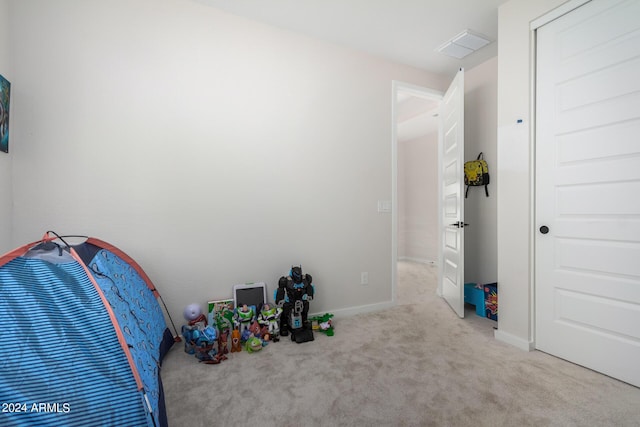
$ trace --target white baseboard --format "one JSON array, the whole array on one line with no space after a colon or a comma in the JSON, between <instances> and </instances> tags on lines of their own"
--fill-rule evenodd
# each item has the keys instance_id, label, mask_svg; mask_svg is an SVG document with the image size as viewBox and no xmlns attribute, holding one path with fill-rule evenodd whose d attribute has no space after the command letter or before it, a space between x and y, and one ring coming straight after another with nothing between
<instances>
[{"instance_id":1,"label":"white baseboard","mask_svg":"<svg viewBox=\"0 0 640 427\"><path fill-rule=\"evenodd\" d=\"M379 311L393 307L397 304L392 301L387 301L385 302L377 303L375 304L365 305L334 310L329 312L337 318L344 317L349 317L354 315L366 313ZM327 312L322 312L320 313L309 313L309 317L316 316L320 316L325 314Z\"/></svg>"},{"instance_id":2,"label":"white baseboard","mask_svg":"<svg viewBox=\"0 0 640 427\"><path fill-rule=\"evenodd\" d=\"M496 340L504 342L522 350L527 351L531 351L535 350L535 345L533 341L525 340L521 338L504 332L499 329L494 331L494 337Z\"/></svg>"}]
</instances>

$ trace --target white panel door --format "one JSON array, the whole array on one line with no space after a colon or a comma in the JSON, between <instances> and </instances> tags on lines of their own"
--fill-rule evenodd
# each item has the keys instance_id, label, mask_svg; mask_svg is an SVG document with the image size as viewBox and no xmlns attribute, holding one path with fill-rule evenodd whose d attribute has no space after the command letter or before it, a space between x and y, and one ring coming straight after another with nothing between
<instances>
[{"instance_id":1,"label":"white panel door","mask_svg":"<svg viewBox=\"0 0 640 427\"><path fill-rule=\"evenodd\" d=\"M640 0L594 0L537 30L536 195L535 283L536 295L536 348L640 387Z\"/></svg>"},{"instance_id":2,"label":"white panel door","mask_svg":"<svg viewBox=\"0 0 640 427\"><path fill-rule=\"evenodd\" d=\"M444 298L452 308L460 317L464 317L464 202L463 191L464 187L463 176L464 142L464 70L460 69L446 93L441 104L442 137L441 150L441 211L441 246L440 250L442 263L440 270L440 286Z\"/></svg>"}]
</instances>

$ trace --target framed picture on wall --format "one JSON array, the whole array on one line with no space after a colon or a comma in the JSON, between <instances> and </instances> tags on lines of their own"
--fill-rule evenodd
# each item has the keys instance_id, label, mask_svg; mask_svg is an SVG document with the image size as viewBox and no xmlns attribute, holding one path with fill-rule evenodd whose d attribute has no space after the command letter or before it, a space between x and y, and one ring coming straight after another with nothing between
<instances>
[{"instance_id":1,"label":"framed picture on wall","mask_svg":"<svg viewBox=\"0 0 640 427\"><path fill-rule=\"evenodd\" d=\"M8 153L9 131L9 118L10 96L10 82L0 75L0 151Z\"/></svg>"}]
</instances>

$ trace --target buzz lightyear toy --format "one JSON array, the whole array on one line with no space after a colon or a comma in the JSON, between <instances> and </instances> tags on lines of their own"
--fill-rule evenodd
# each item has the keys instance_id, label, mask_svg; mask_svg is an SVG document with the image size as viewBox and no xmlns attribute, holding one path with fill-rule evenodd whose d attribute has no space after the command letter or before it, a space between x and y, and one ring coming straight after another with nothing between
<instances>
[{"instance_id":1,"label":"buzz lightyear toy","mask_svg":"<svg viewBox=\"0 0 640 427\"><path fill-rule=\"evenodd\" d=\"M236 312L234 316L234 326L240 331L241 336L246 329L248 331L251 324L255 319L255 310L254 306L248 306L246 303L242 306L237 308Z\"/></svg>"},{"instance_id":2,"label":"buzz lightyear toy","mask_svg":"<svg viewBox=\"0 0 640 427\"><path fill-rule=\"evenodd\" d=\"M273 342L278 342L280 333L279 322L280 317L283 311L281 307L276 306L272 307L268 304L265 304L262 308L258 317L258 322L262 325L268 327L268 332Z\"/></svg>"}]
</instances>

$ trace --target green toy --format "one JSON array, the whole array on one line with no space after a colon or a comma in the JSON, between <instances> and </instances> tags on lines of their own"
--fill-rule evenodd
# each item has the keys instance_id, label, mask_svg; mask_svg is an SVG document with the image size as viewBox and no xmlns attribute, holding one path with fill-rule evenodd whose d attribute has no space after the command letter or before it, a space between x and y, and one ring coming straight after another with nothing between
<instances>
[{"instance_id":1,"label":"green toy","mask_svg":"<svg viewBox=\"0 0 640 427\"><path fill-rule=\"evenodd\" d=\"M327 336L334 336L334 330L331 319L334 315L330 313L326 313L326 314L319 316L310 317L309 319L312 324L312 329L315 330L326 333Z\"/></svg>"},{"instance_id":2,"label":"green toy","mask_svg":"<svg viewBox=\"0 0 640 427\"><path fill-rule=\"evenodd\" d=\"M252 336L253 337L248 338L245 344L245 348L247 352L252 353L261 350L263 345L262 340L256 337Z\"/></svg>"},{"instance_id":3,"label":"green toy","mask_svg":"<svg viewBox=\"0 0 640 427\"><path fill-rule=\"evenodd\" d=\"M209 325L215 325L221 334L226 332L230 334L234 327L234 320L233 299L225 299L223 300L213 300L208 302L208 312L209 310L208 321Z\"/></svg>"},{"instance_id":4,"label":"green toy","mask_svg":"<svg viewBox=\"0 0 640 427\"><path fill-rule=\"evenodd\" d=\"M234 315L233 310L226 308L221 311L215 313L215 322L220 332L228 332L233 329L233 317Z\"/></svg>"}]
</instances>

